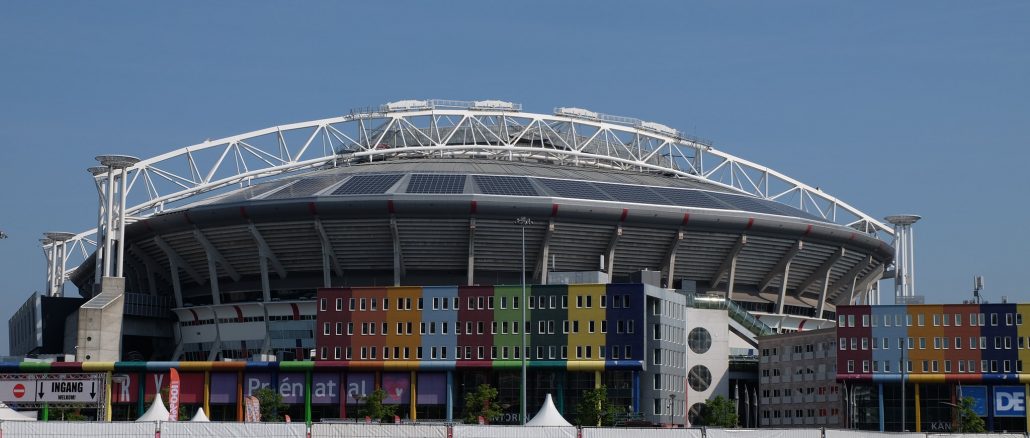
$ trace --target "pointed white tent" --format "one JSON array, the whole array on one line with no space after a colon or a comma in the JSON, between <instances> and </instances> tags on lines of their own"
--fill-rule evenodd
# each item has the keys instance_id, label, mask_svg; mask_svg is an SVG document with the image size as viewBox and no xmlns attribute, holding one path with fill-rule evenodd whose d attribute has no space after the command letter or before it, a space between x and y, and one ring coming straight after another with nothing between
<instances>
[{"instance_id":1,"label":"pointed white tent","mask_svg":"<svg viewBox=\"0 0 1030 438\"><path fill-rule=\"evenodd\" d=\"M0 421L36 421L36 419L22 414L8 407L4 404L0 402Z\"/></svg>"},{"instance_id":2,"label":"pointed white tent","mask_svg":"<svg viewBox=\"0 0 1030 438\"><path fill-rule=\"evenodd\" d=\"M195 415L191 418L190 422L208 422L210 421L208 417L206 415L203 409L204 408L199 408Z\"/></svg>"},{"instance_id":3,"label":"pointed white tent","mask_svg":"<svg viewBox=\"0 0 1030 438\"><path fill-rule=\"evenodd\" d=\"M164 405L160 396L156 396L152 404L144 414L135 421L168 421L169 417L169 412Z\"/></svg>"},{"instance_id":4,"label":"pointed white tent","mask_svg":"<svg viewBox=\"0 0 1030 438\"><path fill-rule=\"evenodd\" d=\"M536 415L531 420L526 423L526 426L573 426L563 418L556 408L552 400L551 394L547 394L543 405Z\"/></svg>"}]
</instances>

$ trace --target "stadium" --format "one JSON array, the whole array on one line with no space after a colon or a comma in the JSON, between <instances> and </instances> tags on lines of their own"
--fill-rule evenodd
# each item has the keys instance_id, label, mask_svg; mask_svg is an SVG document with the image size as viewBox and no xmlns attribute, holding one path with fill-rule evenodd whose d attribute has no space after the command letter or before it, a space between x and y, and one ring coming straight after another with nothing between
<instances>
[{"instance_id":1,"label":"stadium","mask_svg":"<svg viewBox=\"0 0 1030 438\"><path fill-rule=\"evenodd\" d=\"M501 101L410 100L356 110L339 117L279 126L204 142L140 161L131 157L99 156L103 165L90 170L99 194L97 228L79 233L47 233L48 287L46 297L34 297L12 318L12 353L76 353L76 360L114 362L109 371L148 360L145 369L158 371L180 361L210 364L233 360L288 363L310 359L339 370L376 370L367 383L385 386L387 369L410 374L400 384L421 395L415 381L436 382L446 413L430 410L431 416L451 418L454 379L470 383L500 378L474 369L517 369L518 353L482 353L510 341L462 339L475 330L454 333L456 339L435 345L431 359L427 338L384 345L381 360L328 337L342 334L340 326L357 321L355 298L372 312L381 299L383 315L362 321L397 335L426 335L427 315L397 316L401 310L429 311L432 299L455 302L454 311L495 309L478 321L497 324L502 297L529 283L532 331L547 311L560 311L550 321L575 320L573 310L591 308L591 297L610 315L596 317L614 327L614 308L623 295L636 312L625 320L638 321L634 339L620 342L637 347L620 359L613 330L593 342L599 354L545 351L536 355L523 343L532 370L564 369L558 388L618 386L617 369L632 373L627 398L638 412L642 400L656 399L648 415L661 414L665 393L684 393L685 364L667 361L678 381L641 389L639 381L661 373L648 352L659 315L684 334L662 348L683 352L695 325L683 312L658 312L657 308L718 308L729 336L724 354L755 347L758 334L833 327L836 305L879 303L877 284L894 258L890 227L820 189L714 147L662 124L575 108L556 108L551 114L524 113L520 105ZM64 297L65 282L78 287L79 311L50 328L66 334L59 351L42 351L42 334L15 330L18 321L30 321L45 298ZM687 396L669 398L671 415L685 416ZM463 356L436 356L436 346L466 347ZM573 334L535 345L572 346ZM414 371L443 371L439 382ZM208 404L211 376L201 379ZM361 339L348 325L346 339ZM595 289L575 289L576 285L601 284ZM217 367L194 365L208 374Z\"/></svg>"}]
</instances>

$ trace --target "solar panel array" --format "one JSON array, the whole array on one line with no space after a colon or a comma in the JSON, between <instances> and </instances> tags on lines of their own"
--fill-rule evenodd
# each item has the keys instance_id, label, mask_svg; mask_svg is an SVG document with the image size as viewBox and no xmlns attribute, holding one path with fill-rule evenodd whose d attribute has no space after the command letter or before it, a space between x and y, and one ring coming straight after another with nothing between
<instances>
[{"instance_id":1,"label":"solar panel array","mask_svg":"<svg viewBox=\"0 0 1030 438\"><path fill-rule=\"evenodd\" d=\"M351 178L335 190L333 191L332 195L352 195L375 194L383 194L401 179L403 175L399 174L377 174L373 175L358 175Z\"/></svg>"},{"instance_id":2,"label":"solar panel array","mask_svg":"<svg viewBox=\"0 0 1030 438\"><path fill-rule=\"evenodd\" d=\"M266 192L273 190L293 181L291 179L286 181L275 181L277 182L266 183L243 189L228 195L217 200L218 203L228 203L247 200Z\"/></svg>"},{"instance_id":3,"label":"solar panel array","mask_svg":"<svg viewBox=\"0 0 1030 438\"><path fill-rule=\"evenodd\" d=\"M473 180L477 185L481 193L493 195L524 196L538 196L537 191L526 177L484 175L474 175Z\"/></svg>"},{"instance_id":4,"label":"solar panel array","mask_svg":"<svg viewBox=\"0 0 1030 438\"><path fill-rule=\"evenodd\" d=\"M652 189L670 201L672 205L714 209L726 209L730 207L710 196L706 192L695 190L655 187Z\"/></svg>"},{"instance_id":5,"label":"solar panel array","mask_svg":"<svg viewBox=\"0 0 1030 438\"><path fill-rule=\"evenodd\" d=\"M604 194L590 182L567 180L545 179L537 179L549 189L553 191L561 197L582 199L605 200L610 200L610 198Z\"/></svg>"},{"instance_id":6,"label":"solar panel array","mask_svg":"<svg viewBox=\"0 0 1030 438\"><path fill-rule=\"evenodd\" d=\"M642 186L638 185L504 175L473 175L472 179L478 189L477 193L510 196L547 196L537 190L530 179L535 179L555 195L563 198L584 199L728 210L738 210L759 213L800 217L817 220L824 220L818 216L784 204L742 195L682 188ZM289 185L264 199L283 199L311 196L345 177L336 174L293 180L286 180L265 184L233 193L217 201L221 203L245 200L273 190L284 185ZM467 177L463 174L411 174L405 192L423 194L463 194ZM359 174L352 177L333 191L331 195L363 195L384 194L403 178L404 174Z\"/></svg>"},{"instance_id":7,"label":"solar panel array","mask_svg":"<svg viewBox=\"0 0 1030 438\"><path fill-rule=\"evenodd\" d=\"M762 201L745 196L727 194L712 192L710 195L735 208L735 209L760 213L782 215L783 212L770 206L771 202Z\"/></svg>"},{"instance_id":8,"label":"solar panel array","mask_svg":"<svg viewBox=\"0 0 1030 438\"><path fill-rule=\"evenodd\" d=\"M338 181L343 177L336 174L316 177L305 178L283 189L264 198L265 199L284 199L313 196L313 195Z\"/></svg>"},{"instance_id":9,"label":"solar panel array","mask_svg":"<svg viewBox=\"0 0 1030 438\"><path fill-rule=\"evenodd\" d=\"M411 193L436 194L460 194L464 192L464 188L466 175L440 174L412 174L409 180L406 192Z\"/></svg>"},{"instance_id":10,"label":"solar panel array","mask_svg":"<svg viewBox=\"0 0 1030 438\"><path fill-rule=\"evenodd\" d=\"M605 193L615 200L623 202L646 203L651 204L666 205L671 203L649 187L621 184L613 184L597 183L596 185Z\"/></svg>"}]
</instances>

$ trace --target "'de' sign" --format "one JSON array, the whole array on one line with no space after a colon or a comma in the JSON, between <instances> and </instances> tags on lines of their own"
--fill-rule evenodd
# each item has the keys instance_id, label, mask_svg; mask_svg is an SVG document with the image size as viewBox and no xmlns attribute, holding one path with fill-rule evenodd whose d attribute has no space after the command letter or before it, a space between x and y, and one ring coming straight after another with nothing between
<instances>
[{"instance_id":1,"label":"'de' sign","mask_svg":"<svg viewBox=\"0 0 1030 438\"><path fill-rule=\"evenodd\" d=\"M1024 386L995 386L994 391L995 415L1007 417L1023 417L1027 415L1026 410L1026 395Z\"/></svg>"}]
</instances>

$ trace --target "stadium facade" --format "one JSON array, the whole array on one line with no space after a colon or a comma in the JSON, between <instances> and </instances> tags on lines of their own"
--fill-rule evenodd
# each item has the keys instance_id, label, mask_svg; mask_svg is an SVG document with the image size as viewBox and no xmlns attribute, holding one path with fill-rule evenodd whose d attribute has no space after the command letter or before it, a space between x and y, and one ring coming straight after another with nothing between
<instances>
[{"instance_id":1,"label":"stadium facade","mask_svg":"<svg viewBox=\"0 0 1030 438\"><path fill-rule=\"evenodd\" d=\"M683 422L698 399L754 383L757 335L832 327L838 304L879 303L878 283L893 259L890 228L835 197L776 171L723 152L661 124L563 107L550 114L527 113L511 102L400 101L334 118L280 126L202 143L143 160L120 156L98 156L104 166L90 168L100 196L97 229L79 233L50 233L43 243L49 261L47 296L63 297L66 280L73 282L87 302L65 321L75 338L74 353L84 370L102 362L106 371L179 367L207 372L246 360L244 369L307 369L308 389L319 367L347 373L369 370L377 387L400 372L417 400L419 380L452 396L456 384L487 380L503 388L516 353L511 322L532 330L529 344L517 353L526 357L543 390L568 392L557 403L574 403L579 390L605 382L628 391L616 398L654 422ZM521 285L529 284L529 295L518 304L531 312L526 323L510 311ZM707 324L708 337L689 322L691 311ZM426 389L428 398L440 401L442 392ZM692 359L712 365L693 371ZM274 370L265 382L282 382ZM245 374L233 381L242 388Z\"/></svg>"}]
</instances>

